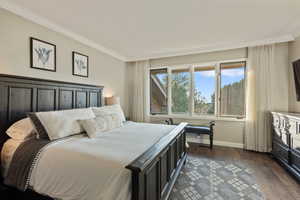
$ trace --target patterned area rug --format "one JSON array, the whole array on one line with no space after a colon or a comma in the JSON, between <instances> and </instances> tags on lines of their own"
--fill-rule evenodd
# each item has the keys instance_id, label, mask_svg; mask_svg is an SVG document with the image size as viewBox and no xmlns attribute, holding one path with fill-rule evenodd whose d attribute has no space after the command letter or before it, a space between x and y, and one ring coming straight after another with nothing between
<instances>
[{"instance_id":1,"label":"patterned area rug","mask_svg":"<svg viewBox=\"0 0 300 200\"><path fill-rule=\"evenodd\" d=\"M169 200L263 200L265 199L256 182L251 169L237 161L224 161L198 157L188 156L187 162L180 175L174 187Z\"/></svg>"}]
</instances>

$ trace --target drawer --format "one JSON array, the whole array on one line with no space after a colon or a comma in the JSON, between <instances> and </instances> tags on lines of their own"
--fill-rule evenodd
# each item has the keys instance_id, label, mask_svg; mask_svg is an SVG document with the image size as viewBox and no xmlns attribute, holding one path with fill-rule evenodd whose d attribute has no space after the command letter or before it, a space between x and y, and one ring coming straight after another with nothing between
<instances>
[{"instance_id":1,"label":"drawer","mask_svg":"<svg viewBox=\"0 0 300 200\"><path fill-rule=\"evenodd\" d=\"M288 147L284 145L279 143L280 142L273 141L273 146L272 153L274 157L278 158L283 161L287 163L288 163L288 157L289 151Z\"/></svg>"},{"instance_id":2,"label":"drawer","mask_svg":"<svg viewBox=\"0 0 300 200\"><path fill-rule=\"evenodd\" d=\"M292 167L298 171L300 174L300 152L296 152L292 150L291 153L291 163Z\"/></svg>"},{"instance_id":3,"label":"drawer","mask_svg":"<svg viewBox=\"0 0 300 200\"><path fill-rule=\"evenodd\" d=\"M274 129L273 136L273 140L280 142L281 142L281 133L275 130Z\"/></svg>"},{"instance_id":4,"label":"drawer","mask_svg":"<svg viewBox=\"0 0 300 200\"><path fill-rule=\"evenodd\" d=\"M273 140L278 143L282 145L285 145L287 148L290 147L291 142L290 141L290 135L288 134L282 133L281 135L277 135L276 133L274 134L273 135Z\"/></svg>"},{"instance_id":5,"label":"drawer","mask_svg":"<svg viewBox=\"0 0 300 200\"><path fill-rule=\"evenodd\" d=\"M300 137L299 136L297 137L293 136L291 140L291 148L296 151L300 153Z\"/></svg>"},{"instance_id":6,"label":"drawer","mask_svg":"<svg viewBox=\"0 0 300 200\"><path fill-rule=\"evenodd\" d=\"M277 137L281 138L281 132L279 128L275 128L274 126L274 129L273 129L275 137L277 136Z\"/></svg>"},{"instance_id":7,"label":"drawer","mask_svg":"<svg viewBox=\"0 0 300 200\"><path fill-rule=\"evenodd\" d=\"M283 130L286 128L286 118L282 116L280 116L279 119L280 123L279 121L279 127L282 131Z\"/></svg>"},{"instance_id":8,"label":"drawer","mask_svg":"<svg viewBox=\"0 0 300 200\"><path fill-rule=\"evenodd\" d=\"M280 126L280 120L278 115L273 114L273 125L275 128L279 128Z\"/></svg>"},{"instance_id":9,"label":"drawer","mask_svg":"<svg viewBox=\"0 0 300 200\"><path fill-rule=\"evenodd\" d=\"M288 134L283 133L281 136L281 142L285 145L289 147L290 147L290 135Z\"/></svg>"},{"instance_id":10,"label":"drawer","mask_svg":"<svg viewBox=\"0 0 300 200\"><path fill-rule=\"evenodd\" d=\"M296 120L290 119L288 122L288 128L289 126L288 132L293 135L297 134L297 130L298 122Z\"/></svg>"}]
</instances>

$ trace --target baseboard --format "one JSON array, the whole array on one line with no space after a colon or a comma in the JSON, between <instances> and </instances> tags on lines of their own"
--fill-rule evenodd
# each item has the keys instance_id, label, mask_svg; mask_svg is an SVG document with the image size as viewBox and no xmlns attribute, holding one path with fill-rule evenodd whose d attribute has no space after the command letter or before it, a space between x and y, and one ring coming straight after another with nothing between
<instances>
[{"instance_id":1,"label":"baseboard","mask_svg":"<svg viewBox=\"0 0 300 200\"><path fill-rule=\"evenodd\" d=\"M240 148L242 149L244 146L244 144L240 143L234 143L225 141L221 141L215 140L213 142L214 145L227 147ZM206 144L210 144L210 143L209 139L193 138L188 138L187 141L190 142L201 143Z\"/></svg>"}]
</instances>

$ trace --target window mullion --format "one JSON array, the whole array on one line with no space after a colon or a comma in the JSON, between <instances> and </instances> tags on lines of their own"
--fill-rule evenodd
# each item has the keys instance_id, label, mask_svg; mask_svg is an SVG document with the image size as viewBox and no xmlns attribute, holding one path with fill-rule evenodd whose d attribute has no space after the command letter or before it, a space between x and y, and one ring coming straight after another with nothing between
<instances>
[{"instance_id":1,"label":"window mullion","mask_svg":"<svg viewBox=\"0 0 300 200\"><path fill-rule=\"evenodd\" d=\"M171 99L172 95L171 93L172 91L171 87L172 81L171 70L168 66L167 70L168 72L168 115L171 115L172 113L172 108L171 110L172 106L172 97Z\"/></svg>"},{"instance_id":2,"label":"window mullion","mask_svg":"<svg viewBox=\"0 0 300 200\"><path fill-rule=\"evenodd\" d=\"M195 87L194 82L195 84L194 79L194 66L190 66L190 90L189 105L189 112L190 116L193 116L194 114L194 93Z\"/></svg>"},{"instance_id":3,"label":"window mullion","mask_svg":"<svg viewBox=\"0 0 300 200\"><path fill-rule=\"evenodd\" d=\"M216 66L216 81L215 96L215 115L218 117L220 114L220 88L221 90L220 81L220 63L217 63Z\"/></svg>"}]
</instances>

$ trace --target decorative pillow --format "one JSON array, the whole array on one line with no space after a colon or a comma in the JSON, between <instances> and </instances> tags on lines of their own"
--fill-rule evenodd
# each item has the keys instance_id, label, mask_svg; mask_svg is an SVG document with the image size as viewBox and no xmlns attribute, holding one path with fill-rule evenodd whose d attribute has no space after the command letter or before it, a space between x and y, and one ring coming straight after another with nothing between
<instances>
[{"instance_id":1,"label":"decorative pillow","mask_svg":"<svg viewBox=\"0 0 300 200\"><path fill-rule=\"evenodd\" d=\"M86 132L89 138L94 138L98 135L102 135L100 134L107 130L107 126L106 123L98 123L95 119L97 118L94 118L92 119L78 120L80 124Z\"/></svg>"},{"instance_id":2,"label":"decorative pillow","mask_svg":"<svg viewBox=\"0 0 300 200\"><path fill-rule=\"evenodd\" d=\"M125 122L126 120L124 113L120 105L119 104L115 104L115 105L99 107L93 107L92 109L94 113L97 116L95 117L111 114L118 114L122 122Z\"/></svg>"},{"instance_id":3,"label":"decorative pillow","mask_svg":"<svg viewBox=\"0 0 300 200\"><path fill-rule=\"evenodd\" d=\"M95 119L99 125L100 124L102 125L100 126L104 126L106 127L106 131L108 131L123 126L123 123L121 118L119 114L115 113L111 113L113 114L108 114L96 117L96 119Z\"/></svg>"},{"instance_id":4,"label":"decorative pillow","mask_svg":"<svg viewBox=\"0 0 300 200\"><path fill-rule=\"evenodd\" d=\"M36 136L36 133L32 124L29 118L25 118L16 122L8 128L6 132L7 134L7 135L16 140L24 140L32 138Z\"/></svg>"},{"instance_id":5,"label":"decorative pillow","mask_svg":"<svg viewBox=\"0 0 300 200\"><path fill-rule=\"evenodd\" d=\"M122 120L118 114L114 113L113 114L109 114L96 117L97 118L82 120L78 120L80 124L86 132L87 134L90 138L94 138L106 132L122 126L123 125Z\"/></svg>"},{"instance_id":6,"label":"decorative pillow","mask_svg":"<svg viewBox=\"0 0 300 200\"><path fill-rule=\"evenodd\" d=\"M73 135L80 133L84 131L80 125L78 121L79 120L95 118L95 116L91 108L85 108L83 109L62 110L60 111L40 112L28 114L35 128L39 138L53 140Z\"/></svg>"}]
</instances>

